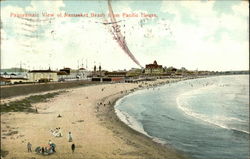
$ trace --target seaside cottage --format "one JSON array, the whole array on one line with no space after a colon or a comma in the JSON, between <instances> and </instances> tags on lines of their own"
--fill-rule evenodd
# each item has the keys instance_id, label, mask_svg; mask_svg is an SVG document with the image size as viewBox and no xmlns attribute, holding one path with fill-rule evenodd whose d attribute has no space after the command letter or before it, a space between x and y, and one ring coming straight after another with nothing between
<instances>
[{"instance_id":1,"label":"seaside cottage","mask_svg":"<svg viewBox=\"0 0 250 159\"><path fill-rule=\"evenodd\" d=\"M84 68L81 68L78 70L77 77L79 80L87 80L88 78L91 74L92 73Z\"/></svg>"},{"instance_id":2,"label":"seaside cottage","mask_svg":"<svg viewBox=\"0 0 250 159\"><path fill-rule=\"evenodd\" d=\"M43 82L58 81L58 79L57 72L53 71L49 69L47 70L32 70L28 72L28 76L29 82Z\"/></svg>"},{"instance_id":3,"label":"seaside cottage","mask_svg":"<svg viewBox=\"0 0 250 159\"><path fill-rule=\"evenodd\" d=\"M72 72L70 68L63 68L65 69L60 69L59 73L58 71L57 73L58 77L58 81L66 81L81 80L88 80L88 76L90 76L91 72L85 69L86 68L81 68L77 70L72 70Z\"/></svg>"}]
</instances>

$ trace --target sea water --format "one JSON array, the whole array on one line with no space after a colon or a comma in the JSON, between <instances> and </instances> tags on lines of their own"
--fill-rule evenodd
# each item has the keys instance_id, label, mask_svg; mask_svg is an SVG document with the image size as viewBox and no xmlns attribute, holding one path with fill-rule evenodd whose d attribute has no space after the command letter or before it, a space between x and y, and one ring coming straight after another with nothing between
<instances>
[{"instance_id":1,"label":"sea water","mask_svg":"<svg viewBox=\"0 0 250 159\"><path fill-rule=\"evenodd\" d=\"M229 76L220 76L188 80L157 87L137 91L119 100L116 104L116 112L120 119L134 129L154 139L155 141L170 145L181 152L188 154L193 158L204 159L247 159L250 157L249 152L249 75L231 75Z\"/></svg>"}]
</instances>

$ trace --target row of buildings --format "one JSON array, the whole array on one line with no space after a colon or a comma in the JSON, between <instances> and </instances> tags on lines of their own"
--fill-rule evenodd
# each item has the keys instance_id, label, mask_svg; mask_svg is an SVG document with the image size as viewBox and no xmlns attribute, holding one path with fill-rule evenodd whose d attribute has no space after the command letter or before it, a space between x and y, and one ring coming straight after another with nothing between
<instances>
[{"instance_id":1,"label":"row of buildings","mask_svg":"<svg viewBox=\"0 0 250 159\"><path fill-rule=\"evenodd\" d=\"M98 68L94 65L94 69L91 71L81 68L77 70L73 70L69 68L63 68L58 71L54 71L49 68L48 70L31 70L24 73L18 75L14 73L10 74L7 73L1 74L0 79L1 85L10 84L26 83L47 82L60 82L67 81L84 80L101 81L119 82L134 81L144 79L153 79L159 77L176 76L180 76L190 74L195 74L195 72L188 71L185 69L176 70L178 69L171 67L164 69L162 65L158 65L157 61L155 61L151 64L147 64L144 69L138 69L134 68L128 71L125 70L121 71L115 71L111 72L103 70L100 65Z\"/></svg>"},{"instance_id":2,"label":"row of buildings","mask_svg":"<svg viewBox=\"0 0 250 159\"><path fill-rule=\"evenodd\" d=\"M49 68L48 70L31 70L27 72L17 73L9 73L9 74L5 72L6 73L1 74L0 79L1 85L8 84L28 83L45 82L58 82L62 81L81 80L87 80L89 75L91 74L91 72L84 69L85 68L80 68L79 70L75 71L71 71L71 69L69 68L65 68L58 71L54 71Z\"/></svg>"}]
</instances>

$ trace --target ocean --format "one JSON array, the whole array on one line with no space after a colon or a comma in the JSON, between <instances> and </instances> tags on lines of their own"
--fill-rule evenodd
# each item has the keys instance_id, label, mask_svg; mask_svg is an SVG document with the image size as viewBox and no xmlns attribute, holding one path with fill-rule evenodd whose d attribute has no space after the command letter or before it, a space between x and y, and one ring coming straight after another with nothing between
<instances>
[{"instance_id":1,"label":"ocean","mask_svg":"<svg viewBox=\"0 0 250 159\"><path fill-rule=\"evenodd\" d=\"M125 123L134 129L150 137L157 142L171 146L177 150L194 158L201 159L247 159L250 157L249 152L249 75L229 75L227 76L218 76L181 81L176 83L172 83L152 88L137 91L126 96L117 101L115 108L118 117Z\"/></svg>"}]
</instances>

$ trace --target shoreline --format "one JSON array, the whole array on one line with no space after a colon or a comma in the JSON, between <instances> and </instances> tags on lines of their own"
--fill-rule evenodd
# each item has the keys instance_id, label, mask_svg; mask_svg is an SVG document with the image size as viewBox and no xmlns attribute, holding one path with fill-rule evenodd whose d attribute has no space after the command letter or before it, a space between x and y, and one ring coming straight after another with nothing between
<instances>
[{"instance_id":1,"label":"shoreline","mask_svg":"<svg viewBox=\"0 0 250 159\"><path fill-rule=\"evenodd\" d=\"M164 146L155 142L150 138L134 130L121 121L116 114L114 106L116 101L131 92L131 90L136 90L140 88L141 81L139 84L132 83L122 83L98 85L93 86L67 89L67 91L48 101L43 103L38 103L34 105L39 109L39 114L21 112L21 113L12 112L4 114L1 114L1 124L2 128L1 133L2 139L1 146L2 150L9 151L9 154L5 158L34 158L36 159L45 157L34 153L28 153L26 150L26 145L29 140L33 145L33 150L37 146L46 144L50 138L51 140L57 144L57 153L46 157L51 158L73 158L77 159L84 158L88 159L93 158L128 159L126 158L137 159L141 158L148 159L160 158L181 159L186 158L184 155L169 146ZM55 126L59 126L62 128L63 138L53 138L48 132L49 129L57 127ZM70 144L66 139L68 131L73 132L73 136L76 146L76 152L71 155ZM15 130L19 133L9 136L3 136L4 133L11 130ZM166 80L161 80L146 82L148 83L157 85L163 81L171 81L171 79L164 79ZM55 118L59 114L63 115L61 119ZM97 108L99 102L103 103L101 107ZM35 131L39 129L39 133Z\"/></svg>"},{"instance_id":2,"label":"shoreline","mask_svg":"<svg viewBox=\"0 0 250 159\"><path fill-rule=\"evenodd\" d=\"M203 119L186 113L184 110L182 110L184 113L190 117L201 120L203 122L205 122L205 124L210 124L213 126L229 130L230 131L236 132L242 134L243 132L245 137L245 135L249 135L249 132L247 131L238 130L235 128L232 129L227 127L222 126L217 124L216 121L214 124L212 121L206 120ZM137 125L136 121L133 128L133 124L130 123L134 123L134 119L129 120L130 118L128 117L126 120L125 116L129 116L129 113L125 111L124 115L123 113L121 119L119 115L118 115L120 120L125 124L132 129L141 133L147 136L147 134L144 134L141 130L140 124L139 123L139 127L137 130L138 123ZM204 85L194 89L195 90L184 91L185 93L182 92L182 93L177 96L177 97L183 94L189 93L194 91L207 89L219 87L227 85L228 84L223 85L219 83L212 81L213 82L207 85L204 84ZM118 105L119 105L120 102L117 102L128 95L127 95L120 98L116 101L115 106ZM137 105L132 105L130 104L134 102L127 102L128 106L129 106L133 107ZM123 108L124 108L127 106L124 104L122 104ZM135 115L139 112L135 111L133 115ZM209 78L204 80L210 80L210 78L214 78L212 77ZM179 104L177 102L177 104L179 108ZM151 139L152 141L154 137L152 137ZM141 98L139 99L143 99L145 98ZM206 82L207 81L203 82L206 83ZM134 111L129 111L132 112ZM147 119L149 119L148 117ZM137 109L138 111L138 108ZM184 154L185 156L185 153Z\"/></svg>"},{"instance_id":3,"label":"shoreline","mask_svg":"<svg viewBox=\"0 0 250 159\"><path fill-rule=\"evenodd\" d=\"M97 114L97 116L101 121L105 121L103 123L108 129L108 125L115 125L120 127L125 130L123 131L125 132L120 132L115 130L111 127L110 129L114 131L113 132L117 134L118 137L123 138L124 133L128 132L131 135L133 135L133 138L142 144L146 144L150 143L152 149L156 149L157 153L160 154L160 158L162 157L163 159L168 158L173 159L178 158L183 159L192 158L184 153L177 150L172 147L167 143L165 143L159 142L154 140L158 139L151 136L143 133L131 127L120 119L116 111L115 107L118 101L127 96L137 91L148 89L148 87L140 87L133 91L127 92L124 94L115 94L108 97L106 97L97 102L96 110L100 109L98 107L100 102L103 104L107 104L110 102L109 107L102 113ZM182 81L186 80L190 80L194 78L185 78L183 79L173 79L177 81L160 82L155 85L150 86L149 88L153 88L165 85ZM141 158L145 157L147 159L154 159L154 156L143 156L142 154ZM159 155L158 157L155 158L159 158ZM111 118L112 120L109 119Z\"/></svg>"},{"instance_id":4,"label":"shoreline","mask_svg":"<svg viewBox=\"0 0 250 159\"><path fill-rule=\"evenodd\" d=\"M132 135L132 138L136 141L130 142L132 141L127 141L131 144L137 146L141 146L141 144L145 144L151 148L152 149L157 150L154 152L158 154L156 158L160 158L165 159L165 158L176 159L174 158L185 159L189 157L184 155L184 153L179 152L175 149L167 144L162 144L158 142L154 141L155 140L151 137L146 135L132 128L128 125L122 121L120 119L117 115L114 107L116 103L119 99L123 98L125 96L123 96L118 97L113 97L107 98L112 101L111 104L110 108L106 110L107 116L104 115L104 117L100 117L103 114L97 114L100 115L99 118L101 121L105 120L103 123L106 127L112 130L116 135L122 139L126 140L131 137L127 137L127 133L125 136L124 134L128 132L128 135ZM154 156L149 156L149 154L147 153L141 153L140 157L143 158L150 159L154 159ZM109 124L115 125L115 127L119 127L124 130L123 131L123 132L120 131L116 131L114 127L109 127ZM108 117L110 117L113 120L108 120ZM107 100L102 100L102 102L103 102ZM129 93L125 95L126 97ZM110 112L107 111L111 110L110 111Z\"/></svg>"}]
</instances>

